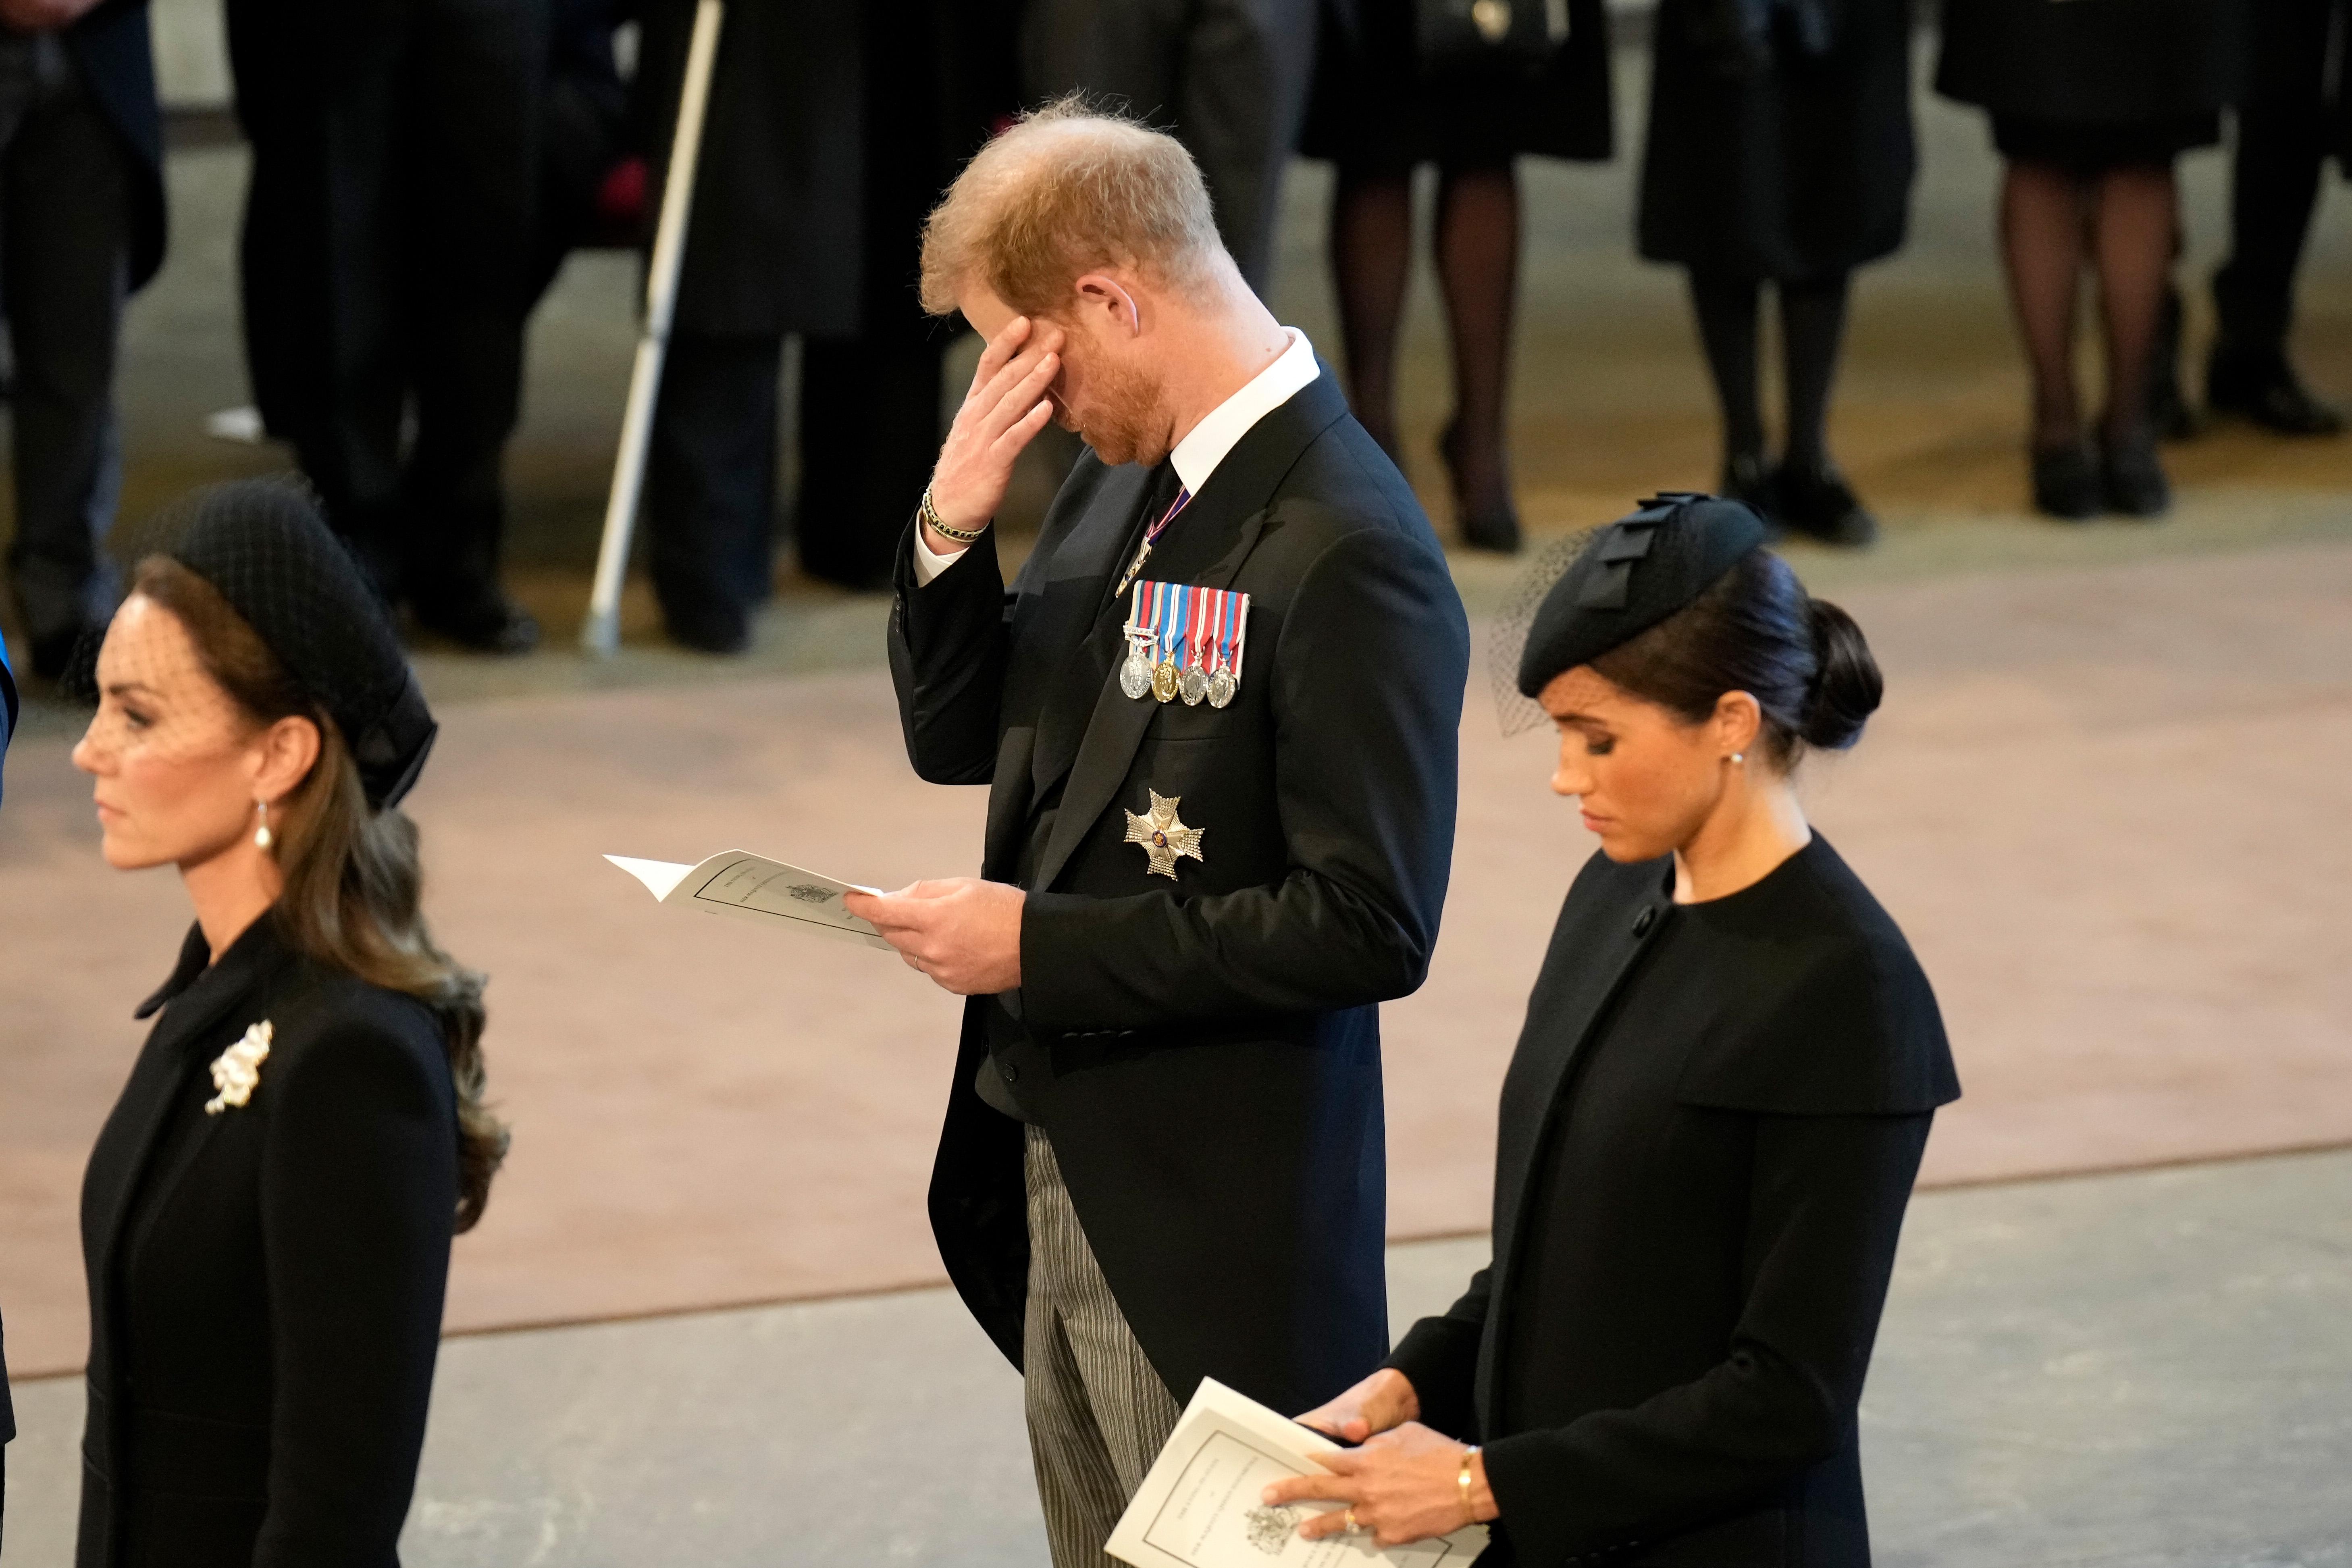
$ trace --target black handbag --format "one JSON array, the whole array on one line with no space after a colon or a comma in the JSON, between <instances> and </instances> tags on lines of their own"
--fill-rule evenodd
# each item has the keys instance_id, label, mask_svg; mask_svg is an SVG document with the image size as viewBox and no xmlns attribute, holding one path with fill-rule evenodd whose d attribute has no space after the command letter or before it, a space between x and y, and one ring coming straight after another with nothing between
<instances>
[{"instance_id":1,"label":"black handbag","mask_svg":"<svg viewBox=\"0 0 2352 1568\"><path fill-rule=\"evenodd\" d=\"M1444 78L1524 78L1538 75L1570 34L1569 0L1415 0L1417 58L1424 74Z\"/></svg>"}]
</instances>

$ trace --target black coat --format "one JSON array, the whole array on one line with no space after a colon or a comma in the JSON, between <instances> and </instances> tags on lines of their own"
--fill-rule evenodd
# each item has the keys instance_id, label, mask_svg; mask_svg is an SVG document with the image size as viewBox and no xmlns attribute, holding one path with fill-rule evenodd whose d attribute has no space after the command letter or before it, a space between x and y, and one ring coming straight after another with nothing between
<instances>
[{"instance_id":1,"label":"black coat","mask_svg":"<svg viewBox=\"0 0 2352 1568\"><path fill-rule=\"evenodd\" d=\"M2243 84L2247 45L2244 0L1944 0L1937 91L2006 117L2095 124L2132 124L2209 118L2235 101Z\"/></svg>"},{"instance_id":2,"label":"black coat","mask_svg":"<svg viewBox=\"0 0 2352 1568\"><path fill-rule=\"evenodd\" d=\"M1759 883L1722 900L1675 907L1670 860L1620 867L1597 854L1580 875L1562 910L1501 1095L1492 1264L1446 1315L1416 1324L1390 1360L1412 1381L1430 1426L1486 1441L1486 1468L1500 1510L1497 1543L1482 1563L1554 1566L1608 1552L1615 1562L1728 1568L1866 1568L1869 1560L1854 1415L1906 1202L1934 1109L1958 1093L1933 994L1894 922L1819 837Z\"/></svg>"},{"instance_id":3,"label":"black coat","mask_svg":"<svg viewBox=\"0 0 2352 1568\"><path fill-rule=\"evenodd\" d=\"M159 269L165 251L167 218L163 176L163 131L152 59L148 0L105 0L67 29L62 37L89 89L134 156L134 206L131 229L132 238L129 288L141 288Z\"/></svg>"},{"instance_id":4,"label":"black coat","mask_svg":"<svg viewBox=\"0 0 2352 1568\"><path fill-rule=\"evenodd\" d=\"M1903 243L1916 162L1911 112L1910 0L1814 0L1791 5L1766 5L1762 0L1662 0L1656 14L1653 79L1637 223L1641 256L1737 277L1796 280L1831 277L1890 254Z\"/></svg>"},{"instance_id":5,"label":"black coat","mask_svg":"<svg viewBox=\"0 0 2352 1568\"><path fill-rule=\"evenodd\" d=\"M1450 861L1467 627L1441 550L1411 489L1353 418L1328 369L1239 441L1153 552L1147 578L1234 588L1253 595L1240 691L1227 709L1126 699L1116 682L1122 606L1108 593L1139 540L1150 473L1081 457L1009 593L989 534L928 587L900 577L889 647L911 759L927 781L991 786L982 875L1027 885L1019 992L969 1003L929 1202L948 1273L996 1343L1019 1364L1028 1260L1020 1124L979 1099L971 1081L985 1063L1049 1134L1086 1234L1142 1348L1180 1402L1208 1373L1279 1408L1305 1408L1340 1390L1385 1348L1383 1121L1376 1003L1416 989L1434 942ZM1181 860L1178 881L1147 874L1144 850L1125 841L1125 812L1150 810L1149 791L1179 798L1183 822L1204 830L1204 861Z\"/></svg>"},{"instance_id":6,"label":"black coat","mask_svg":"<svg viewBox=\"0 0 2352 1568\"><path fill-rule=\"evenodd\" d=\"M738 0L727 6L714 73L682 266L676 326L693 334L772 336L787 332L845 333L856 331L859 321L863 181L861 153L864 76L857 6L849 0ZM646 142L652 153L649 201L657 205L671 143L695 9L694 0L643 0L639 79Z\"/></svg>"},{"instance_id":7,"label":"black coat","mask_svg":"<svg viewBox=\"0 0 2352 1568\"><path fill-rule=\"evenodd\" d=\"M95 1146L83 1188L82 1226L92 1310L79 1568L390 1568L412 1492L431 1388L457 1195L455 1096L440 1029L423 1005L292 954L265 915L212 965L200 929L189 937L178 971L141 1014L165 1007ZM263 1020L274 1035L247 1103L208 1115L212 1060Z\"/></svg>"}]
</instances>

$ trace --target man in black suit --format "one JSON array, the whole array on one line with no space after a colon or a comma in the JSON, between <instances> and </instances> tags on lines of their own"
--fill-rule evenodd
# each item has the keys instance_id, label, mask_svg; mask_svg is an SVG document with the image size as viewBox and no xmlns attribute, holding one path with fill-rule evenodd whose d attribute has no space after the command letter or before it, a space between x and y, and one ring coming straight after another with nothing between
<instances>
[{"instance_id":1,"label":"man in black suit","mask_svg":"<svg viewBox=\"0 0 2352 1568\"><path fill-rule=\"evenodd\" d=\"M120 462L111 384L123 300L155 273L163 257L165 217L161 172L161 126L152 62L146 0L0 0L0 225L5 246L0 297L16 355L13 444L17 528L6 559L36 675L57 679L86 632L103 626L112 611L114 583L98 545L112 521Z\"/></svg>"},{"instance_id":2,"label":"man in black suit","mask_svg":"<svg viewBox=\"0 0 2352 1568\"><path fill-rule=\"evenodd\" d=\"M541 91L548 59L549 0L382 0L369 5L320 5L317 0L228 0L225 14L240 121L253 153L241 252L244 334L254 395L269 432L292 445L334 528L352 542L387 602L409 604L421 625L475 650L517 654L536 645L538 626L500 587L504 452L516 421L533 240Z\"/></svg>"},{"instance_id":3,"label":"man in black suit","mask_svg":"<svg viewBox=\"0 0 2352 1568\"><path fill-rule=\"evenodd\" d=\"M1383 1136L1377 1005L1420 984L1434 942L1450 860L1468 634L1441 550L1410 488L1349 413L1335 376L1252 293L1218 237L1198 168L1171 136L1061 108L1028 119L979 154L930 220L924 244L925 305L960 312L990 341L901 553L888 644L911 760L927 781L991 785L982 874L854 900L909 961L968 1003L929 1205L947 1269L985 1330L1025 1373L1031 1437L1055 1563L1089 1564L1202 1376L1286 1410L1347 1384L1349 1359L1385 1346ZM990 527L1018 452L1054 417L1088 442L1008 591ZM1135 687L1127 612L1186 596L1201 607L1152 679Z\"/></svg>"}]
</instances>

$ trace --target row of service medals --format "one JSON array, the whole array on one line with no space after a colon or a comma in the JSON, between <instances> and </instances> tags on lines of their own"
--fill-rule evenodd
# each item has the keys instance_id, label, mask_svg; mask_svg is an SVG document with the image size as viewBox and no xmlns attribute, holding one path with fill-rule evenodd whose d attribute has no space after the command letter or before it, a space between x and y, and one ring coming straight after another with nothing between
<instances>
[{"instance_id":1,"label":"row of service medals","mask_svg":"<svg viewBox=\"0 0 2352 1568\"><path fill-rule=\"evenodd\" d=\"M1232 701L1241 679L1249 595L1196 585L1139 580L1134 585L1129 616L1123 631L1129 648L1120 671L1121 690L1130 699L1139 700L1149 693L1162 704L1181 698L1189 707L1205 700L1221 710Z\"/></svg>"}]
</instances>

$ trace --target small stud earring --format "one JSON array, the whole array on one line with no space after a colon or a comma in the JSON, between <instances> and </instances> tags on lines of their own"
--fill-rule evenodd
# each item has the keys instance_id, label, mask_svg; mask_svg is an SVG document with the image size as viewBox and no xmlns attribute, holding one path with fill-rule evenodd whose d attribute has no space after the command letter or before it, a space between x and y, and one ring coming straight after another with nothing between
<instances>
[{"instance_id":1,"label":"small stud earring","mask_svg":"<svg viewBox=\"0 0 2352 1568\"><path fill-rule=\"evenodd\" d=\"M1728 760L1735 764L1744 764L1744 752L1735 752L1730 755Z\"/></svg>"},{"instance_id":2,"label":"small stud earring","mask_svg":"<svg viewBox=\"0 0 2352 1568\"><path fill-rule=\"evenodd\" d=\"M253 838L257 847L266 851L271 847L274 842L274 836L268 821L268 804L265 801L257 801L258 825Z\"/></svg>"}]
</instances>

